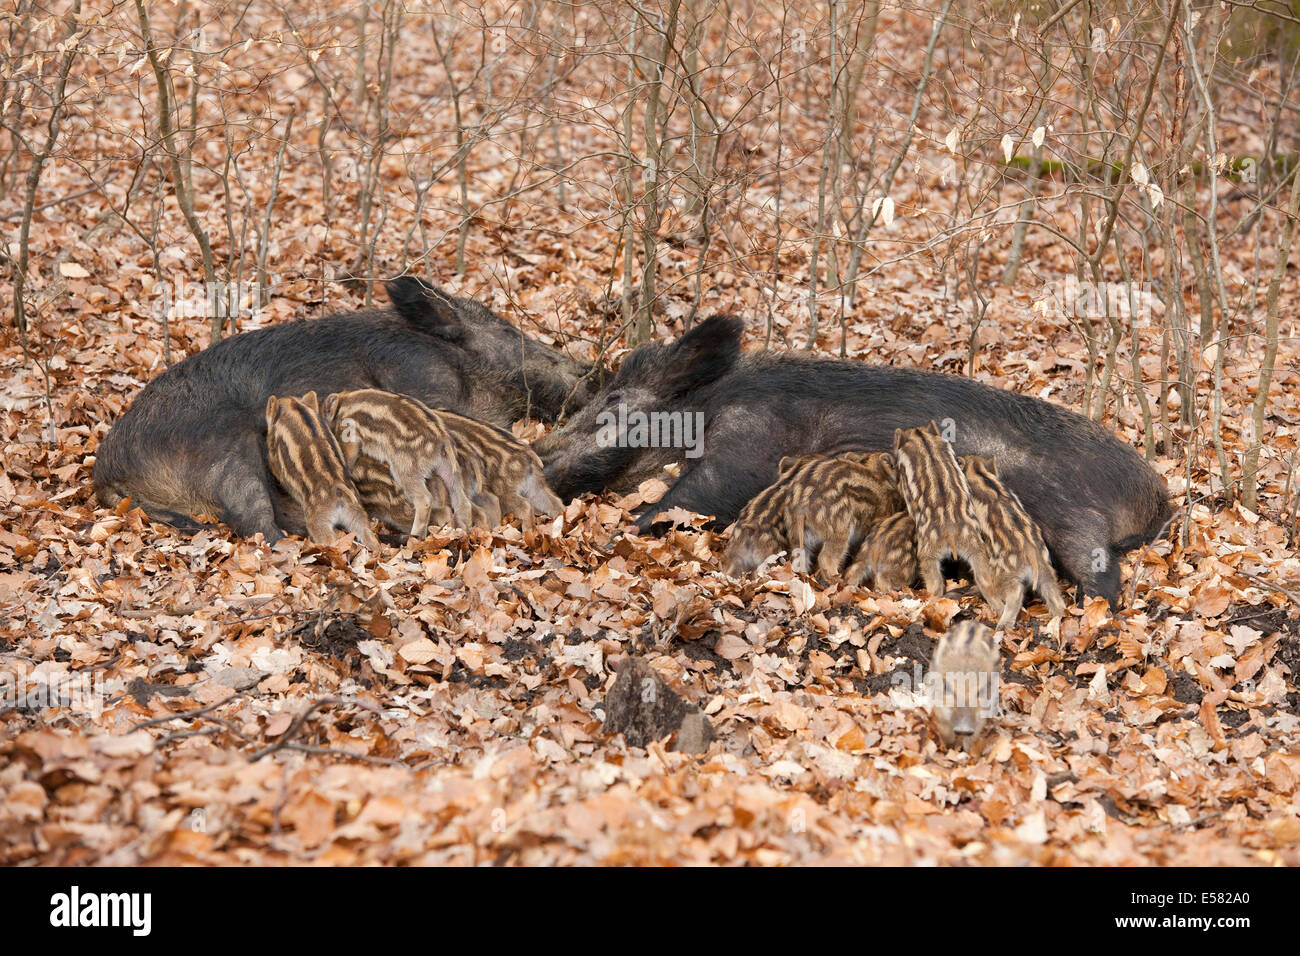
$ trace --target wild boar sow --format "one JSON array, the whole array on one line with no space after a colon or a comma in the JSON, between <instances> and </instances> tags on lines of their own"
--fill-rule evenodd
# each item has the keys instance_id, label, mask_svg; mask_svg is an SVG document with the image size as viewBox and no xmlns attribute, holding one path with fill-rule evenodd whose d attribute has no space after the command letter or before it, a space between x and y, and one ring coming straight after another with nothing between
<instances>
[{"instance_id":1,"label":"wild boar sow","mask_svg":"<svg viewBox=\"0 0 1300 956\"><path fill-rule=\"evenodd\" d=\"M565 499L587 492L630 489L671 463L680 463L680 476L661 500L639 518L639 528L649 530L659 512L676 506L714 516L720 524L732 521L753 496L776 480L781 457L891 450L895 429L918 427L934 419L958 454L996 457L1000 474L1041 528L1053 556L1072 580L1115 603L1120 589L1119 556L1159 533L1171 512L1165 483L1134 450L1095 422L1053 404L948 374L770 352L740 353L741 320L713 316L672 343L642 345L629 354L608 384L563 426L537 444L552 488ZM685 420L693 415L703 422L702 439L691 448L655 447L621 426L625 422Z\"/></svg>"},{"instance_id":2,"label":"wild boar sow","mask_svg":"<svg viewBox=\"0 0 1300 956\"><path fill-rule=\"evenodd\" d=\"M503 426L528 413L553 419L567 402L580 405L591 386L590 367L528 337L477 302L448 295L416 279L405 276L386 284L393 309L365 311L279 325L233 336L171 367L147 386L100 444L93 479L99 501L111 508L127 495L153 518L192 528L192 514L216 514L242 536L261 532L270 542L282 536L281 529L302 533L301 519L267 469L265 408L268 398L371 388L410 395L432 407L450 409Z\"/></svg>"}]
</instances>

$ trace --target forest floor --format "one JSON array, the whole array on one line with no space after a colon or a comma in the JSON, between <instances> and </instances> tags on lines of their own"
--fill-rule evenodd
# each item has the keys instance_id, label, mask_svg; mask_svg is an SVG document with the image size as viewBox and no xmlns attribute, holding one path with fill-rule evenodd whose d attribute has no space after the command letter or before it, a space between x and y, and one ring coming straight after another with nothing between
<instances>
[{"instance_id":1,"label":"forest floor","mask_svg":"<svg viewBox=\"0 0 1300 956\"><path fill-rule=\"evenodd\" d=\"M143 385L164 368L148 252L126 229L96 231L94 204L66 203L38 213L39 260L69 249L66 295L33 325L28 353L8 325L0 337L0 516L0 864L357 863L558 864L1300 864L1300 560L1287 517L1300 402L1300 335L1285 320L1269 412L1258 514L1223 496L1203 424L1193 462L1183 446L1153 455L1179 510L1168 535L1129 556L1121 611L1094 600L1052 623L1036 601L1003 640L1002 713L969 754L939 744L916 685L937 639L957 615L991 617L968 588L938 600L818 584L779 564L764 580L733 581L720 571L725 535L687 527L655 539L631 534L629 516L659 485L629 497L582 498L538 528L440 533L375 555L288 538L272 546L218 529L191 536L96 504L90 478L97 443ZM616 256L617 230L602 220L581 228L539 206L506 225L475 222L466 276L454 279L445 249L433 257L447 288L479 298L516 323L589 356ZM1025 279L995 294L978 334L978 379L1078 409L1087 357L1077 326L1036 306L1042 277L1069 273L1051 236L1031 231ZM903 259L875 273L847 326L847 354L872 362L966 373L969 321L943 294L927 261ZM313 282L290 264L350 261L350 198L337 197L327 226L315 218L320 185L289 170L282 184L286 222L271 264L286 277L258 322L287 321L358 306L355 290ZM702 754L678 753L669 739L636 746L601 731L619 663L640 657L707 717L717 736ZM706 307L752 317L747 347L763 347L766 292L749 272L720 265L711 272ZM775 296L773 347L803 348L807 341L806 261L793 253ZM1245 409L1258 373L1259 342L1225 357L1225 401ZM1142 449L1142 418L1130 398L1115 397L1103 421ZM170 326L173 360L207 344L206 321L180 318ZM693 289L668 289L655 333L677 335ZM505 190L490 145L474 155L475 190ZM1141 353L1149 383L1165 375L1155 331ZM665 249L664 274L698 254L688 243ZM43 188L72 191L71 165L54 165ZM900 189L893 238L906 237L910 186ZM1300 306L1294 267L1283 287L1283 316ZM1240 236L1225 260L1268 256ZM816 353L839 353L838 327L818 339ZM1243 449L1241 430L1222 435L1234 463ZM515 432L532 441L544 427L522 421Z\"/></svg>"}]
</instances>

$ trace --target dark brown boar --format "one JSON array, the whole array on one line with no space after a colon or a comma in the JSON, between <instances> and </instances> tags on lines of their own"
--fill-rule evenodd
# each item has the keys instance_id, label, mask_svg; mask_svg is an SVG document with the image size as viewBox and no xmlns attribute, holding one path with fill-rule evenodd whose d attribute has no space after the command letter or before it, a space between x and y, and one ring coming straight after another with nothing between
<instances>
[{"instance_id":1,"label":"dark brown boar","mask_svg":"<svg viewBox=\"0 0 1300 956\"><path fill-rule=\"evenodd\" d=\"M642 345L625 356L617 372L591 401L536 446L546 463L548 480L562 498L606 490L630 490L675 462L681 469L666 495L638 518L641 531L658 527L657 514L675 507L712 516L720 526L732 522L750 498L774 482L781 457L850 451L889 451L895 429L916 427L932 420L951 430L955 453L996 456L1003 482L1014 492L1041 529L1054 559L1085 593L1102 594L1115 604L1120 590L1120 559L1126 551L1161 534L1172 511L1163 479L1134 451L1097 423L1046 401L995 388L961 376L776 352L740 353L741 320L715 316L699 323L674 343ZM704 424L702 445L694 448L636 447L629 434L609 431L619 409L701 414Z\"/></svg>"},{"instance_id":2,"label":"dark brown boar","mask_svg":"<svg viewBox=\"0 0 1300 956\"><path fill-rule=\"evenodd\" d=\"M548 419L590 392L592 368L530 338L477 303L445 294L412 277L401 277L386 284L393 308L287 323L232 336L172 366L146 386L98 446L93 480L99 501L110 508L127 496L154 518L192 529L194 513L216 514L240 535L262 534L271 542L285 529L302 532L287 495L272 480L266 460L264 410L268 397L374 388L413 396L427 405L457 410L501 425L528 413Z\"/></svg>"}]
</instances>

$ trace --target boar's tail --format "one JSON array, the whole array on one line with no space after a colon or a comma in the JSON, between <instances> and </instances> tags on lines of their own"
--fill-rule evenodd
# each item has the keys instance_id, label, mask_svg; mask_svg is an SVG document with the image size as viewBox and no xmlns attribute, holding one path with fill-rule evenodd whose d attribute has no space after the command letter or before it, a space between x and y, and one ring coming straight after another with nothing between
<instances>
[{"instance_id":1,"label":"boar's tail","mask_svg":"<svg viewBox=\"0 0 1300 956\"><path fill-rule=\"evenodd\" d=\"M386 283L385 288L395 311L410 324L449 341L458 341L464 339L464 329L453 299L444 292L413 276L401 276Z\"/></svg>"}]
</instances>

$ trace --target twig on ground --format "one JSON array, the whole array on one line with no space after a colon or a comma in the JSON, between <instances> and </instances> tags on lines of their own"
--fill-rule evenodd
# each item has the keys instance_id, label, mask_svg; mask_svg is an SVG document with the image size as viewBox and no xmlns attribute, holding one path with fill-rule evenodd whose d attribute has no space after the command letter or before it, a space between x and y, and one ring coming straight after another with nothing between
<instances>
[{"instance_id":1,"label":"twig on ground","mask_svg":"<svg viewBox=\"0 0 1300 956\"><path fill-rule=\"evenodd\" d=\"M283 734L274 742L249 755L248 761L253 762L279 750L288 748L307 720L323 707L336 704L353 705L374 712L378 712L373 706L362 701L331 696L317 700L296 717Z\"/></svg>"}]
</instances>

